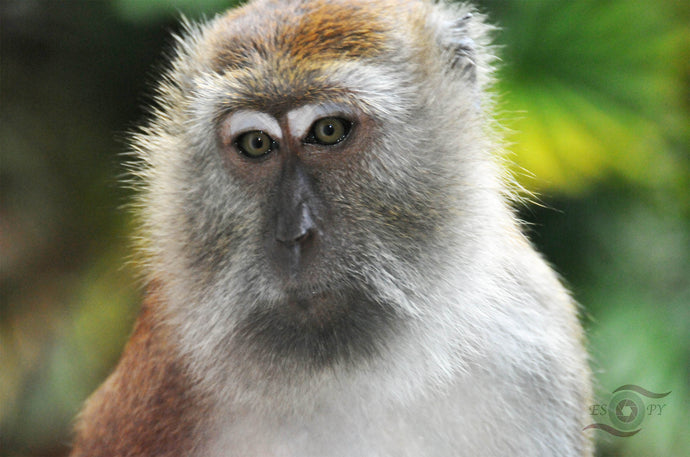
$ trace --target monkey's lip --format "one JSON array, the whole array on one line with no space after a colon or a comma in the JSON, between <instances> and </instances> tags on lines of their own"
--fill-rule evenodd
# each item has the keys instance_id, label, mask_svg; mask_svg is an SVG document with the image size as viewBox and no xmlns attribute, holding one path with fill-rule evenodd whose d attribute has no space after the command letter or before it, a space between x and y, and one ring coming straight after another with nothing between
<instances>
[{"instance_id":1,"label":"monkey's lip","mask_svg":"<svg viewBox=\"0 0 690 457\"><path fill-rule=\"evenodd\" d=\"M295 291L289 295L286 301L287 308L296 314L310 321L314 321L326 322L341 315L347 311L348 307L348 298L349 294L345 291L341 290L324 289L317 291Z\"/></svg>"}]
</instances>

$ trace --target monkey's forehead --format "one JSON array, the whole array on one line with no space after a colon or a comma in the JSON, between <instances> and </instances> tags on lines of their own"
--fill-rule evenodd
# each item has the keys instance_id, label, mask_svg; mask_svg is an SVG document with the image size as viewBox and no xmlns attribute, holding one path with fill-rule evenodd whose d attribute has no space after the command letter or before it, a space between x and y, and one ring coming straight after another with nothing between
<instances>
[{"instance_id":1,"label":"monkey's forehead","mask_svg":"<svg viewBox=\"0 0 690 457\"><path fill-rule=\"evenodd\" d=\"M343 80L358 81L371 75L362 65L355 71L347 63L362 62L394 72L396 67L388 56L397 56L399 61L403 49L412 48L401 44L424 28L424 15L421 10L431 3L414 0L404 2L383 0L311 0L256 0L226 13L203 27L186 48L187 56L198 64L193 66L183 65L178 67L185 73L180 80L213 80L213 84L198 84L194 92L223 101L224 110L248 108L278 114L298 104L349 99L349 89ZM360 72L357 77L345 77L343 67L348 67L348 74ZM208 88L222 88L222 94L217 92Z\"/></svg>"},{"instance_id":2,"label":"monkey's forehead","mask_svg":"<svg viewBox=\"0 0 690 457\"><path fill-rule=\"evenodd\" d=\"M391 41L393 31L404 27L402 23L421 17L418 10L422 4L416 1L327 0L295 1L258 0L230 11L213 23L205 34L210 45L210 63L216 71L251 66L262 60L284 59L294 66L314 66L344 59L358 59L375 58L390 50L393 45ZM409 23L405 28L409 30Z\"/></svg>"}]
</instances>

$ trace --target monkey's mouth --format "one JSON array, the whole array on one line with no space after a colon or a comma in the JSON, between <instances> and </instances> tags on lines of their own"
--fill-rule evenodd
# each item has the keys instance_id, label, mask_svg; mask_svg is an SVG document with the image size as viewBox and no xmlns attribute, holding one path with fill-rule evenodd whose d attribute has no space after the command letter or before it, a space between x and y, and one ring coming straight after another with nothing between
<instances>
[{"instance_id":1,"label":"monkey's mouth","mask_svg":"<svg viewBox=\"0 0 690 457\"><path fill-rule=\"evenodd\" d=\"M309 291L305 293L291 292L288 296L286 303L288 309L295 314L295 318L303 320L305 324L311 324L315 325L324 324L333 319L337 318L339 314L346 312L347 306L343 306L343 302L347 302L346 298L347 294L342 291L323 290L325 291Z\"/></svg>"},{"instance_id":2,"label":"monkey's mouth","mask_svg":"<svg viewBox=\"0 0 690 457\"><path fill-rule=\"evenodd\" d=\"M392 332L402 321L391 304L374 298L374 293L351 288L350 289L326 290L316 292L302 291L293 291L283 303L269 303L256 307L239 323L236 340L239 345L270 364L285 362L289 360L297 360L314 368L320 368L335 363L353 363L358 359L375 357Z\"/></svg>"}]
</instances>

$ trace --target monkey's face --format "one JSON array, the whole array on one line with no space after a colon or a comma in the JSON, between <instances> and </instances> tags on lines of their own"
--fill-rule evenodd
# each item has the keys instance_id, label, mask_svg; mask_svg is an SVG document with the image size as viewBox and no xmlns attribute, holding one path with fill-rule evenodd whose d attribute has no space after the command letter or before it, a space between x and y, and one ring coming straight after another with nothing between
<instances>
[{"instance_id":1,"label":"monkey's face","mask_svg":"<svg viewBox=\"0 0 690 457\"><path fill-rule=\"evenodd\" d=\"M159 248L177 266L183 289L194 290L193 300L213 308L213 316L231 316L227 330L233 338L267 354L290 353L320 364L370 353L414 313L415 284L443 258L458 211L453 189L458 186L459 152L464 148L457 116L473 111L469 85L466 104L452 108L435 86L444 84L443 52L439 49L421 52L393 31L401 19L354 2L314 2L286 11L252 5L215 21L199 35L179 61L175 87L164 87L163 101L168 108L182 102L186 109L168 115L166 133L177 147L164 167L171 175L157 192L170 207L163 222L176 240ZM414 33L425 35L422 23ZM411 21L414 13L407 12L404 20Z\"/></svg>"},{"instance_id":2,"label":"monkey's face","mask_svg":"<svg viewBox=\"0 0 690 457\"><path fill-rule=\"evenodd\" d=\"M370 148L370 134L375 129L370 118L352 109L349 105L327 102L306 104L274 116L265 111L240 109L229 112L221 122L218 134L218 142L221 155L231 179L246 191L246 198L254 201L260 208L260 217L254 240L262 254L261 258L265 274L270 275L292 296L290 301L299 307L312 308L310 297L301 295L314 286L316 293L323 282L330 282L328 269L339 270L334 266L346 260L347 245L350 241L347 229L340 228L351 224L354 216L344 200L344 184L354 185L358 155Z\"/></svg>"}]
</instances>

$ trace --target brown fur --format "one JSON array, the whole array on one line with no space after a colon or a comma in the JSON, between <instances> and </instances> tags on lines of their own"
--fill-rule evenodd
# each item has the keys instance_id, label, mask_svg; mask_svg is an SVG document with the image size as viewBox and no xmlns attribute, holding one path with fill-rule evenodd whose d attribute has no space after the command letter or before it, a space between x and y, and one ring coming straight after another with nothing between
<instances>
[{"instance_id":1,"label":"brown fur","mask_svg":"<svg viewBox=\"0 0 690 457\"><path fill-rule=\"evenodd\" d=\"M232 95L232 109L259 107L273 114L280 113L281 109L314 102L316 93L330 100L346 97L342 90L331 86L323 77L323 70L333 64L349 60L371 59L401 46L390 40L396 25L395 14L400 14L400 5L396 3L377 2L371 4L319 1L286 5L280 1L280 10L270 15L264 13L277 5L269 1L262 4L256 2L229 12L213 26L206 41L198 49L204 50L204 65L218 73L233 72L233 77L239 82Z\"/></svg>"},{"instance_id":2,"label":"brown fur","mask_svg":"<svg viewBox=\"0 0 690 457\"><path fill-rule=\"evenodd\" d=\"M193 438L204 409L202 399L196 397L182 366L171 345L170 334L158 317L160 305L155 289L146 299L136 324L134 332L124 351L116 370L89 400L79 419L78 435L71 457L157 456L162 457L183 455L193 447Z\"/></svg>"},{"instance_id":3,"label":"brown fur","mask_svg":"<svg viewBox=\"0 0 690 457\"><path fill-rule=\"evenodd\" d=\"M382 22L381 9L386 5L382 2L365 7L344 2L317 1L306 4L298 4L286 8L282 1L280 7L285 9L269 19L263 16L263 10L253 3L251 8L240 8L226 15L224 19L218 23L218 34L213 33L215 47L213 65L219 72L229 68L240 68L256 54L263 58L271 56L277 60L288 58L293 65L311 64L328 61L340 61L344 59L373 57L386 47L386 34L393 25ZM254 28L261 27L266 31L260 42L256 42L256 34L247 32L243 26ZM296 14L295 9L306 12L303 16ZM265 8L270 8L272 3L268 2Z\"/></svg>"}]
</instances>

